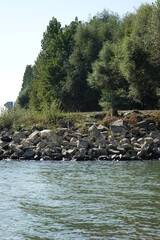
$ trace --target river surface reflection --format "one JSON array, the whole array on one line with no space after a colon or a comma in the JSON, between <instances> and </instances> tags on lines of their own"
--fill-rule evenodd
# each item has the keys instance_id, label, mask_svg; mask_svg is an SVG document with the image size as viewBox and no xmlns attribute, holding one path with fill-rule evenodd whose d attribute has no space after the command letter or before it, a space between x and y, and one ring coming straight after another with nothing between
<instances>
[{"instance_id":1,"label":"river surface reflection","mask_svg":"<svg viewBox=\"0 0 160 240\"><path fill-rule=\"evenodd\" d=\"M111 240L124 239L151 239L156 240L160 239L160 161L126 162L102 162L98 161L84 162L60 162L13 161L9 162L5 161L0 161L0 239L21 240L25 239L30 240L46 240L59 239L68 240L73 239L77 240L82 239L107 239Z\"/></svg>"}]
</instances>

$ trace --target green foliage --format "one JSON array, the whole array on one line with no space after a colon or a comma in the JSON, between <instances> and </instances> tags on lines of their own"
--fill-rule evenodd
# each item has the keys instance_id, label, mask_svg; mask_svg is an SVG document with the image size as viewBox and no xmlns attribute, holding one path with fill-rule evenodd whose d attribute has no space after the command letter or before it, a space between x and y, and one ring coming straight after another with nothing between
<instances>
[{"instance_id":1,"label":"green foliage","mask_svg":"<svg viewBox=\"0 0 160 240\"><path fill-rule=\"evenodd\" d=\"M129 104L130 100L127 96L129 95L127 93L124 88L120 88L115 90L108 92L110 91L105 91L105 90L102 92L102 96L100 100L100 104L103 110L108 110L112 108L117 109L128 109Z\"/></svg>"},{"instance_id":2,"label":"green foliage","mask_svg":"<svg viewBox=\"0 0 160 240\"><path fill-rule=\"evenodd\" d=\"M9 109L4 109L1 111L0 118L0 130L7 129L7 130L12 129L19 129L20 125L22 128L23 123L22 119L23 119L27 118L28 114L27 115L28 111L28 110L23 109L25 108L20 108L17 104L13 109L7 110Z\"/></svg>"},{"instance_id":3,"label":"green foliage","mask_svg":"<svg viewBox=\"0 0 160 240\"><path fill-rule=\"evenodd\" d=\"M41 41L41 50L35 62L34 66L27 65L23 79L22 88L17 99L17 103L23 108L29 108L30 112L41 112L44 118L54 122L63 112L58 109L65 111L96 111L101 109L116 108L120 109L135 108L156 108L158 105L158 97L157 90L160 86L160 30L160 0L157 0L153 5L144 4L134 13L128 13L122 19L117 15L105 10L95 16L85 23L79 22L77 18L68 25L62 27L54 16L49 23ZM55 105L57 113L55 116Z\"/></svg>"},{"instance_id":4,"label":"green foliage","mask_svg":"<svg viewBox=\"0 0 160 240\"><path fill-rule=\"evenodd\" d=\"M30 95L30 106L36 109L43 109L47 105L52 104L57 98L63 106L63 101L62 86L64 85L66 74L66 67L67 69L69 55L71 54L74 42L74 33L76 30L78 24L77 20L73 21L69 26L62 28L60 23L54 17L49 23L49 25L43 37L42 44L42 49L35 63L34 70L34 80L32 88Z\"/></svg>"},{"instance_id":5,"label":"green foliage","mask_svg":"<svg viewBox=\"0 0 160 240\"><path fill-rule=\"evenodd\" d=\"M89 74L88 81L91 87L94 88L101 90L101 94L100 105L101 105L103 109L116 108L124 108L127 97L128 84L127 83L120 73L118 68L117 49L118 51L117 45L114 44L107 41L106 41L99 55L99 57L97 61L92 65L93 70L92 74Z\"/></svg>"},{"instance_id":6,"label":"green foliage","mask_svg":"<svg viewBox=\"0 0 160 240\"><path fill-rule=\"evenodd\" d=\"M148 48L149 49L147 49L151 57L152 63L158 67L156 68L160 68L160 33L160 0L159 0L155 2L156 3L152 5L152 12L151 17L148 28L148 36L146 40Z\"/></svg>"},{"instance_id":7,"label":"green foliage","mask_svg":"<svg viewBox=\"0 0 160 240\"><path fill-rule=\"evenodd\" d=\"M64 89L67 94L67 98L66 102L70 109L74 111L78 110L81 111L92 111L101 109L98 103L100 97L100 91L96 89L92 89L88 84L87 80L88 74L92 72L92 66L93 62L97 59L100 52L103 46L104 41L108 40L109 41L115 41L115 37L117 30L119 22L119 18L115 15L111 14L105 10L102 14L99 14L91 19L89 23L80 24L77 29L75 36L75 45L74 50L69 59L69 66L67 74L67 80L64 86Z\"/></svg>"},{"instance_id":8,"label":"green foliage","mask_svg":"<svg viewBox=\"0 0 160 240\"><path fill-rule=\"evenodd\" d=\"M121 60L120 67L123 74L128 81L130 85L130 95L134 100L139 102L143 108L152 108L156 107L157 103L156 89L157 87L158 77L157 70L155 64L151 60L150 55L147 49L148 49L146 38L147 40L149 36L148 33L148 25L149 25L152 12L152 7L149 5L143 5L138 11L134 23L133 29L131 34L123 39L122 49L121 54Z\"/></svg>"},{"instance_id":9,"label":"green foliage","mask_svg":"<svg viewBox=\"0 0 160 240\"><path fill-rule=\"evenodd\" d=\"M25 70L23 78L21 91L20 91L17 99L17 103L23 108L28 108L29 104L29 96L31 87L33 80L33 67L31 65L27 65Z\"/></svg>"},{"instance_id":10,"label":"green foliage","mask_svg":"<svg viewBox=\"0 0 160 240\"><path fill-rule=\"evenodd\" d=\"M33 127L39 130L40 130L48 128L55 130L56 126L63 126L63 125L67 127L68 120L72 119L74 122L75 126L80 123L84 121L86 117L83 115L78 113L62 112L61 109L59 102L55 101L50 107L48 106L45 107L40 111L35 110L31 109L27 109L21 108L17 103L12 110L4 109L2 110L0 116L0 130L8 130L6 131L13 130L18 130L16 131L25 130L32 130Z\"/></svg>"}]
</instances>

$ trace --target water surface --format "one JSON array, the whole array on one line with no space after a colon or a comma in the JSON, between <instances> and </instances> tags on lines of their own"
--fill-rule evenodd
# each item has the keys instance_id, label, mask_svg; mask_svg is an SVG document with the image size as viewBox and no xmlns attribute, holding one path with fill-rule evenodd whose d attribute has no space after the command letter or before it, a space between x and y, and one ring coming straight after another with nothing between
<instances>
[{"instance_id":1,"label":"water surface","mask_svg":"<svg viewBox=\"0 0 160 240\"><path fill-rule=\"evenodd\" d=\"M115 239L151 239L156 240L160 239L160 161L126 162L102 162L98 161L90 162L58 162L14 161L8 162L4 161L0 161L0 239L21 240L25 239L29 240L47 240L58 239L63 240L78 239Z\"/></svg>"}]
</instances>

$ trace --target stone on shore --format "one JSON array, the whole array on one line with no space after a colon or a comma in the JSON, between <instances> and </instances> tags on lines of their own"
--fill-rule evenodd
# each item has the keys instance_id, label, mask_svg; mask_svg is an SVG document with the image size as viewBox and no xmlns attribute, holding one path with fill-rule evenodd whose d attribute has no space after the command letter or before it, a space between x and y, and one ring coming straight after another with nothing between
<instances>
[{"instance_id":1,"label":"stone on shore","mask_svg":"<svg viewBox=\"0 0 160 240\"><path fill-rule=\"evenodd\" d=\"M159 159L160 155L160 131L155 126L154 122L149 119L142 120L138 122L136 127L130 128L123 119L120 119L111 124L110 129L102 124L88 124L88 130L83 134L78 131L71 128L57 128L56 133L49 129L45 129L41 131L35 130L31 132L27 131L15 132L14 133L3 131L0 135L0 159L16 159L23 160L27 159L42 160L93 160L124 160L147 159L154 158Z\"/></svg>"}]
</instances>

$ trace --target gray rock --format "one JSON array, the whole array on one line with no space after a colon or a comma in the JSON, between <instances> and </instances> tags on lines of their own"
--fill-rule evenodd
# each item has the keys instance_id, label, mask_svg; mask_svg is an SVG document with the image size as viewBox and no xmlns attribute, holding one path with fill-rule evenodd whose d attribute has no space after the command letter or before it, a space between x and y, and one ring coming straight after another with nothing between
<instances>
[{"instance_id":1,"label":"gray rock","mask_svg":"<svg viewBox=\"0 0 160 240\"><path fill-rule=\"evenodd\" d=\"M62 136L66 131L67 133L68 128L57 128L56 133L58 136Z\"/></svg>"},{"instance_id":2,"label":"gray rock","mask_svg":"<svg viewBox=\"0 0 160 240\"><path fill-rule=\"evenodd\" d=\"M85 148L80 148L76 153L74 156L76 158L84 158L85 157L87 153L87 149Z\"/></svg>"},{"instance_id":3,"label":"gray rock","mask_svg":"<svg viewBox=\"0 0 160 240\"><path fill-rule=\"evenodd\" d=\"M141 148L134 147L134 151L137 153L141 151L143 149Z\"/></svg>"},{"instance_id":4,"label":"gray rock","mask_svg":"<svg viewBox=\"0 0 160 240\"><path fill-rule=\"evenodd\" d=\"M122 119L121 119L114 121L112 124L112 126L122 126L123 127L127 125L125 121Z\"/></svg>"},{"instance_id":5,"label":"gray rock","mask_svg":"<svg viewBox=\"0 0 160 240\"><path fill-rule=\"evenodd\" d=\"M32 134L31 133L27 139L27 141L29 141L33 143L34 144L38 144L36 143L40 142L40 132L36 130L36 132L35 130Z\"/></svg>"},{"instance_id":6,"label":"gray rock","mask_svg":"<svg viewBox=\"0 0 160 240\"><path fill-rule=\"evenodd\" d=\"M131 143L135 143L136 142L136 138L134 137L131 138Z\"/></svg>"},{"instance_id":7,"label":"gray rock","mask_svg":"<svg viewBox=\"0 0 160 240\"><path fill-rule=\"evenodd\" d=\"M64 139L68 141L70 141L72 138L73 137L69 134L67 133L69 132L65 132L63 136L63 140Z\"/></svg>"},{"instance_id":8,"label":"gray rock","mask_svg":"<svg viewBox=\"0 0 160 240\"><path fill-rule=\"evenodd\" d=\"M35 150L31 149L27 149L29 150L26 150L22 157L23 157L27 159L34 158L34 157L36 154Z\"/></svg>"},{"instance_id":9,"label":"gray rock","mask_svg":"<svg viewBox=\"0 0 160 240\"><path fill-rule=\"evenodd\" d=\"M64 139L61 143L61 148L65 148L64 147L67 149L71 148L70 147L70 145L71 143L65 140Z\"/></svg>"},{"instance_id":10,"label":"gray rock","mask_svg":"<svg viewBox=\"0 0 160 240\"><path fill-rule=\"evenodd\" d=\"M143 150L147 153L150 149L150 144L147 144L146 142L140 147L142 147L142 151Z\"/></svg>"},{"instance_id":11,"label":"gray rock","mask_svg":"<svg viewBox=\"0 0 160 240\"><path fill-rule=\"evenodd\" d=\"M38 143L36 147L40 149L45 148L47 146L47 142L43 141L42 141Z\"/></svg>"},{"instance_id":12,"label":"gray rock","mask_svg":"<svg viewBox=\"0 0 160 240\"><path fill-rule=\"evenodd\" d=\"M40 155L35 155L34 158L34 160L40 160Z\"/></svg>"},{"instance_id":13,"label":"gray rock","mask_svg":"<svg viewBox=\"0 0 160 240\"><path fill-rule=\"evenodd\" d=\"M137 157L140 157L141 158L146 156L147 153L144 149L142 150L137 153Z\"/></svg>"},{"instance_id":14,"label":"gray rock","mask_svg":"<svg viewBox=\"0 0 160 240\"><path fill-rule=\"evenodd\" d=\"M108 153L112 155L112 154L116 155L120 154L120 151L112 149L108 149Z\"/></svg>"},{"instance_id":15,"label":"gray rock","mask_svg":"<svg viewBox=\"0 0 160 240\"><path fill-rule=\"evenodd\" d=\"M159 138L155 138L153 141L155 145L156 144L158 147L160 144L160 139Z\"/></svg>"},{"instance_id":16,"label":"gray rock","mask_svg":"<svg viewBox=\"0 0 160 240\"><path fill-rule=\"evenodd\" d=\"M116 160L119 156L115 154L111 156L111 160Z\"/></svg>"},{"instance_id":17,"label":"gray rock","mask_svg":"<svg viewBox=\"0 0 160 240\"><path fill-rule=\"evenodd\" d=\"M13 135L12 138L13 142L16 143L20 143L20 139L18 135Z\"/></svg>"},{"instance_id":18,"label":"gray rock","mask_svg":"<svg viewBox=\"0 0 160 240\"><path fill-rule=\"evenodd\" d=\"M43 129L40 133L41 140L47 140L49 142L53 142L57 143L62 141L62 138L61 137L56 135L57 134L54 134L52 130L46 129L44 131Z\"/></svg>"},{"instance_id":19,"label":"gray rock","mask_svg":"<svg viewBox=\"0 0 160 240\"><path fill-rule=\"evenodd\" d=\"M124 136L126 132L123 131L126 130L124 126L116 126L112 125L111 127L111 131L114 133L123 133L121 132L125 133L123 134Z\"/></svg>"},{"instance_id":20,"label":"gray rock","mask_svg":"<svg viewBox=\"0 0 160 240\"><path fill-rule=\"evenodd\" d=\"M122 147L126 150L133 149L133 146L131 144L125 143L121 145L123 146Z\"/></svg>"},{"instance_id":21,"label":"gray rock","mask_svg":"<svg viewBox=\"0 0 160 240\"><path fill-rule=\"evenodd\" d=\"M89 129L88 131L89 135L89 136L91 139L95 139L100 135L100 131L98 129L95 125L92 125Z\"/></svg>"},{"instance_id":22,"label":"gray rock","mask_svg":"<svg viewBox=\"0 0 160 240\"><path fill-rule=\"evenodd\" d=\"M139 124L137 124L139 128L147 130L151 130L152 132L152 129L155 130L153 129L154 121L150 119L146 119L144 120L137 123Z\"/></svg>"},{"instance_id":23,"label":"gray rock","mask_svg":"<svg viewBox=\"0 0 160 240\"><path fill-rule=\"evenodd\" d=\"M106 131L102 131L104 132L100 132L100 134L102 137L102 138L106 140L108 136L108 132Z\"/></svg>"},{"instance_id":24,"label":"gray rock","mask_svg":"<svg viewBox=\"0 0 160 240\"><path fill-rule=\"evenodd\" d=\"M17 159L15 160L19 159L19 155L18 152L14 152L11 156L10 158L13 159Z\"/></svg>"},{"instance_id":25,"label":"gray rock","mask_svg":"<svg viewBox=\"0 0 160 240\"><path fill-rule=\"evenodd\" d=\"M149 123L148 126L148 130L150 131L154 131L156 128L154 123Z\"/></svg>"},{"instance_id":26,"label":"gray rock","mask_svg":"<svg viewBox=\"0 0 160 240\"><path fill-rule=\"evenodd\" d=\"M160 155L160 147L158 147L154 149L154 152L158 155Z\"/></svg>"},{"instance_id":27,"label":"gray rock","mask_svg":"<svg viewBox=\"0 0 160 240\"><path fill-rule=\"evenodd\" d=\"M61 149L61 144L60 143L52 142L48 142L47 145L48 147L52 149L52 150L57 148Z\"/></svg>"},{"instance_id":28,"label":"gray rock","mask_svg":"<svg viewBox=\"0 0 160 240\"><path fill-rule=\"evenodd\" d=\"M0 154L1 156L4 152L4 150L0 148Z\"/></svg>"},{"instance_id":29,"label":"gray rock","mask_svg":"<svg viewBox=\"0 0 160 240\"><path fill-rule=\"evenodd\" d=\"M109 160L109 157L106 155L103 155L99 156L98 160Z\"/></svg>"},{"instance_id":30,"label":"gray rock","mask_svg":"<svg viewBox=\"0 0 160 240\"><path fill-rule=\"evenodd\" d=\"M156 138L160 138L160 132L158 131L153 131L150 133L150 137L154 139Z\"/></svg>"},{"instance_id":31,"label":"gray rock","mask_svg":"<svg viewBox=\"0 0 160 240\"><path fill-rule=\"evenodd\" d=\"M107 155L107 150L104 148L98 148L97 151L98 156L105 155Z\"/></svg>"},{"instance_id":32,"label":"gray rock","mask_svg":"<svg viewBox=\"0 0 160 240\"><path fill-rule=\"evenodd\" d=\"M152 145L153 143L153 138L151 137L148 137L144 138L144 140L147 144Z\"/></svg>"},{"instance_id":33,"label":"gray rock","mask_svg":"<svg viewBox=\"0 0 160 240\"><path fill-rule=\"evenodd\" d=\"M120 142L121 145L126 144L130 144L130 143L129 139L125 138L123 138Z\"/></svg>"},{"instance_id":34,"label":"gray rock","mask_svg":"<svg viewBox=\"0 0 160 240\"><path fill-rule=\"evenodd\" d=\"M12 154L10 150L7 150L5 151L1 154L2 159L3 158L10 158L11 154Z\"/></svg>"},{"instance_id":35,"label":"gray rock","mask_svg":"<svg viewBox=\"0 0 160 240\"><path fill-rule=\"evenodd\" d=\"M98 156L98 149L96 148L90 148L88 151L89 160L90 158L91 160L97 158Z\"/></svg>"},{"instance_id":36,"label":"gray rock","mask_svg":"<svg viewBox=\"0 0 160 240\"><path fill-rule=\"evenodd\" d=\"M72 148L74 149L70 149L67 151L67 155L71 156L72 157L76 154L77 148Z\"/></svg>"},{"instance_id":37,"label":"gray rock","mask_svg":"<svg viewBox=\"0 0 160 240\"><path fill-rule=\"evenodd\" d=\"M123 156L122 158L126 160L128 160L132 157L131 156L129 152L126 152Z\"/></svg>"},{"instance_id":38,"label":"gray rock","mask_svg":"<svg viewBox=\"0 0 160 240\"><path fill-rule=\"evenodd\" d=\"M44 157L43 155L43 160L48 161L53 159L49 156L45 155Z\"/></svg>"},{"instance_id":39,"label":"gray rock","mask_svg":"<svg viewBox=\"0 0 160 240\"><path fill-rule=\"evenodd\" d=\"M28 136L27 133L28 132L23 131L25 132L15 132L13 136L14 138L14 136L19 138L20 139L24 139Z\"/></svg>"},{"instance_id":40,"label":"gray rock","mask_svg":"<svg viewBox=\"0 0 160 240\"><path fill-rule=\"evenodd\" d=\"M139 138L138 140L137 138L137 142L141 144L142 143L144 142L144 138Z\"/></svg>"},{"instance_id":41,"label":"gray rock","mask_svg":"<svg viewBox=\"0 0 160 240\"><path fill-rule=\"evenodd\" d=\"M121 152L119 153L121 154L125 154L126 153L126 149L125 149L121 147L117 147L117 151Z\"/></svg>"},{"instance_id":42,"label":"gray rock","mask_svg":"<svg viewBox=\"0 0 160 240\"><path fill-rule=\"evenodd\" d=\"M134 147L141 149L141 144L140 144L136 142L132 145L134 145Z\"/></svg>"},{"instance_id":43,"label":"gray rock","mask_svg":"<svg viewBox=\"0 0 160 240\"><path fill-rule=\"evenodd\" d=\"M43 130L40 132L40 135L41 139L48 139L48 138L51 134L51 130L47 129Z\"/></svg>"},{"instance_id":44,"label":"gray rock","mask_svg":"<svg viewBox=\"0 0 160 240\"><path fill-rule=\"evenodd\" d=\"M19 145L18 145L13 142L12 141L9 145L9 149L12 151L16 151L19 147Z\"/></svg>"},{"instance_id":45,"label":"gray rock","mask_svg":"<svg viewBox=\"0 0 160 240\"><path fill-rule=\"evenodd\" d=\"M32 142L31 142L27 139L28 140L23 140L22 143L23 148L30 148L34 146Z\"/></svg>"},{"instance_id":46,"label":"gray rock","mask_svg":"<svg viewBox=\"0 0 160 240\"><path fill-rule=\"evenodd\" d=\"M46 156L50 156L51 158L52 154L53 154L51 149L47 148L45 149L44 150L44 155Z\"/></svg>"},{"instance_id":47,"label":"gray rock","mask_svg":"<svg viewBox=\"0 0 160 240\"><path fill-rule=\"evenodd\" d=\"M131 157L136 157L137 155L137 151L133 150L135 149L131 149L127 151L130 153Z\"/></svg>"},{"instance_id":48,"label":"gray rock","mask_svg":"<svg viewBox=\"0 0 160 240\"><path fill-rule=\"evenodd\" d=\"M87 141L83 140L78 140L77 143L77 147L79 148L83 148L87 149L89 145Z\"/></svg>"},{"instance_id":49,"label":"gray rock","mask_svg":"<svg viewBox=\"0 0 160 240\"><path fill-rule=\"evenodd\" d=\"M108 130L107 127L104 126L100 124L97 128L100 132L103 132Z\"/></svg>"},{"instance_id":50,"label":"gray rock","mask_svg":"<svg viewBox=\"0 0 160 240\"><path fill-rule=\"evenodd\" d=\"M77 138L73 137L70 139L70 143L71 143L76 146L77 146Z\"/></svg>"},{"instance_id":51,"label":"gray rock","mask_svg":"<svg viewBox=\"0 0 160 240\"><path fill-rule=\"evenodd\" d=\"M8 148L9 144L9 142L4 142L0 140L0 148L4 149L5 150Z\"/></svg>"}]
</instances>

